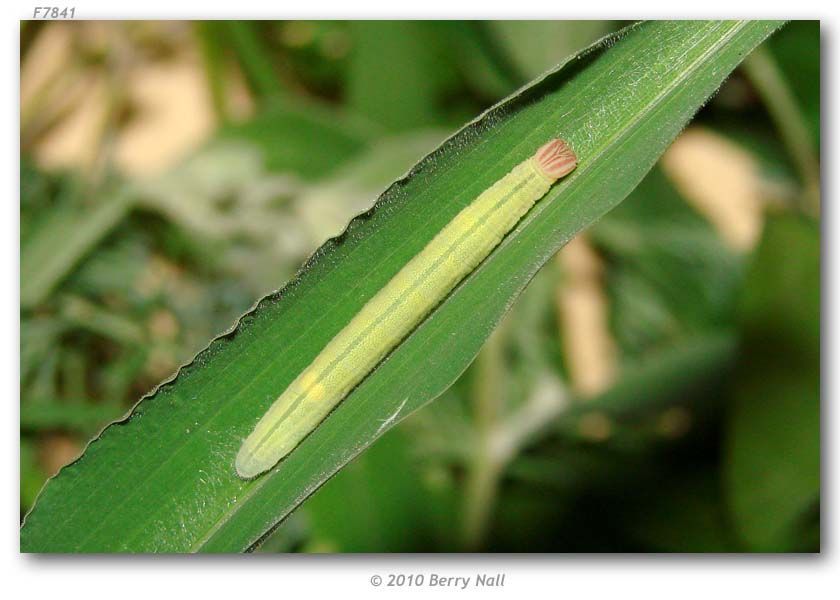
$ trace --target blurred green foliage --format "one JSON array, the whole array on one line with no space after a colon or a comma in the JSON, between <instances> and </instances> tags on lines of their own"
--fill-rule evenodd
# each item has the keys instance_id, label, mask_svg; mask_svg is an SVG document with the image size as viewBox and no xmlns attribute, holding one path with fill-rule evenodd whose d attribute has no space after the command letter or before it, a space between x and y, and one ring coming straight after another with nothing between
<instances>
[{"instance_id":1,"label":"blurred green foliage","mask_svg":"<svg viewBox=\"0 0 840 600\"><path fill-rule=\"evenodd\" d=\"M697 122L728 137L756 158L767 178L789 191L774 208L755 251L733 251L661 169L655 169L626 201L587 234L603 265L603 288L619 362L618 376L610 387L592 398L573 392L556 299L569 274L554 260L538 275L476 362L443 397L392 431L330 481L263 543L261 551L446 551L469 547L497 551L814 551L819 549L819 222L796 208L802 185L774 118L740 72L700 114ZM378 192L455 127L571 53L617 27L605 22L377 22L211 22L193 24L191 32L218 122L214 137L160 176L141 178L44 171L33 158L38 136L22 130L21 187L21 515L27 511L50 470L73 456L94 433L190 358L266 292L279 286L317 246L370 204ZM815 154L819 147L819 24L791 23L766 44L812 134ZM515 452L492 479L489 493L471 496L475 450L484 430L475 397L492 392L495 424L514 430L544 393L566 397L563 410L515 439ZM233 116L225 93L233 76L243 79L255 111L245 120ZM21 60L44 27L26 29ZM130 110L114 109L130 121Z\"/></svg>"}]
</instances>

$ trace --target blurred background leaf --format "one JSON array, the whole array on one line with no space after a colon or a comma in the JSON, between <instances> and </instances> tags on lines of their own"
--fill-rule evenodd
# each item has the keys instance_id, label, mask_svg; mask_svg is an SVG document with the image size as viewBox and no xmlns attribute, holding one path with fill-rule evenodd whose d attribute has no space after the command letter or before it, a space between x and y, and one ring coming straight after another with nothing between
<instances>
[{"instance_id":1,"label":"blurred background leaf","mask_svg":"<svg viewBox=\"0 0 840 600\"><path fill-rule=\"evenodd\" d=\"M750 549L762 551L796 551L804 549L803 541L818 523L820 484L820 246L818 225L806 217L783 215L769 218L747 276L741 307L742 346L727 422L725 475L736 528Z\"/></svg>"}]
</instances>

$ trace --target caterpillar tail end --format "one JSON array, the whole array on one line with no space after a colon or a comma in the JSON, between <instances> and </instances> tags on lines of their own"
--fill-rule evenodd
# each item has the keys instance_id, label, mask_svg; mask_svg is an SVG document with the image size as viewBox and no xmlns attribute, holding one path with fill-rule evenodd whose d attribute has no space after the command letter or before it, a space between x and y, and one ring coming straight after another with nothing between
<instances>
[{"instance_id":1,"label":"caterpillar tail end","mask_svg":"<svg viewBox=\"0 0 840 600\"><path fill-rule=\"evenodd\" d=\"M534 155L534 161L540 171L545 177L554 181L559 179L565 176L575 169L577 165L577 158L574 152L566 142L558 138L556 138L541 146Z\"/></svg>"},{"instance_id":2,"label":"caterpillar tail end","mask_svg":"<svg viewBox=\"0 0 840 600\"><path fill-rule=\"evenodd\" d=\"M242 479L248 480L257 477L269 469L272 465L265 466L264 462L257 459L255 455L243 446L237 455L235 461L235 467L237 475Z\"/></svg>"}]
</instances>

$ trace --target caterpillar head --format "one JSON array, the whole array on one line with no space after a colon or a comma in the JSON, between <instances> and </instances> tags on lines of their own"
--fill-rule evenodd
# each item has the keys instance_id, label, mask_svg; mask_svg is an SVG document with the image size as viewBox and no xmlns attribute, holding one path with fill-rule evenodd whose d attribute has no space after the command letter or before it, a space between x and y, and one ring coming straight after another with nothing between
<instances>
[{"instance_id":1,"label":"caterpillar head","mask_svg":"<svg viewBox=\"0 0 840 600\"><path fill-rule=\"evenodd\" d=\"M560 179L575 169L577 162L577 158L574 152L566 142L558 138L550 141L539 148L534 156L535 163L543 174L548 178L554 180Z\"/></svg>"}]
</instances>

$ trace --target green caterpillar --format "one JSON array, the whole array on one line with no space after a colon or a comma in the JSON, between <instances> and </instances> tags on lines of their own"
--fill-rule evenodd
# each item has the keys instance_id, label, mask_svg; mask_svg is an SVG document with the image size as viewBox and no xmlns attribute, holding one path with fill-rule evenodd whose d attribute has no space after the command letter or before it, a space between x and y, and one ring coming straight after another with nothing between
<instances>
[{"instance_id":1,"label":"green caterpillar","mask_svg":"<svg viewBox=\"0 0 840 600\"><path fill-rule=\"evenodd\" d=\"M273 467L303 440L358 383L438 305L453 288L485 259L531 207L547 193L555 181L571 172L577 165L576 155L564 141L556 138L544 145L468 205L392 278L324 348L275 401L244 442L236 458L235 467L239 476L246 479L255 477Z\"/></svg>"}]
</instances>

